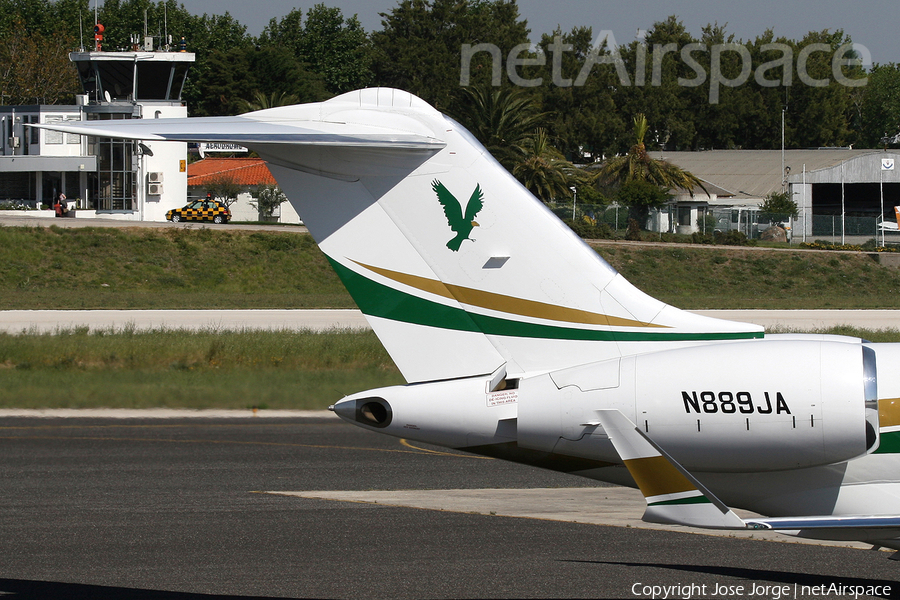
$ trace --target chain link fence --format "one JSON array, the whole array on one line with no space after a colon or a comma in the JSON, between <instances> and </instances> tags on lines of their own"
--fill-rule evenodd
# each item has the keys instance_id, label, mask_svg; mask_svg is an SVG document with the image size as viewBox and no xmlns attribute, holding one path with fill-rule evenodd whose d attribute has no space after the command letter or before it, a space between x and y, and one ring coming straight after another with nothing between
<instances>
[{"instance_id":1,"label":"chain link fence","mask_svg":"<svg viewBox=\"0 0 900 600\"><path fill-rule=\"evenodd\" d=\"M563 220L583 221L591 225L607 224L613 231L626 230L628 219L628 209L614 204L607 205L595 204L588 204L556 203L547 203L547 207L558 217Z\"/></svg>"},{"instance_id":2,"label":"chain link fence","mask_svg":"<svg viewBox=\"0 0 900 600\"><path fill-rule=\"evenodd\" d=\"M877 245L888 244L900 244L900 231L890 229L882 232L881 219L873 217L830 215L817 215L795 218L785 215L765 215L755 208L731 208L693 207L686 211L684 206L668 205L651 210L647 225L650 230L662 233L674 233L690 234L695 232L710 235L739 231L749 239L759 239L762 233L772 225L778 225L786 230L788 241L795 244L819 240L837 244L847 244L862 245L874 241ZM561 219L579 221L591 225L607 224L618 237L624 236L628 223L629 209L615 204L607 205L560 203L547 203L548 208ZM892 225L892 221L888 220L888 226Z\"/></svg>"},{"instance_id":3,"label":"chain link fence","mask_svg":"<svg viewBox=\"0 0 900 600\"><path fill-rule=\"evenodd\" d=\"M882 240L882 233L879 229L880 220L874 217L858 217L835 215L813 215L811 219L810 241L817 240L827 240L838 244L843 243L861 245L875 238L880 246ZM885 242L890 243L900 242L895 231L886 237Z\"/></svg>"}]
</instances>

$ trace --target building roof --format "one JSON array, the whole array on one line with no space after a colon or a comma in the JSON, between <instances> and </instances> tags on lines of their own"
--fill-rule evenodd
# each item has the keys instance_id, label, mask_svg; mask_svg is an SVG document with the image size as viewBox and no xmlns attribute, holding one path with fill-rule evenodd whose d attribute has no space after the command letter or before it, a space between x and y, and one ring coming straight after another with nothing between
<instances>
[{"instance_id":1,"label":"building roof","mask_svg":"<svg viewBox=\"0 0 900 600\"><path fill-rule=\"evenodd\" d=\"M206 158L188 165L188 176L187 185L190 187L207 185L222 176L227 176L241 186L274 185L276 181L266 165L265 161L259 158Z\"/></svg>"},{"instance_id":2,"label":"building roof","mask_svg":"<svg viewBox=\"0 0 900 600\"><path fill-rule=\"evenodd\" d=\"M663 152L662 158L692 173L702 180L729 191L734 200L762 199L772 192L781 190L783 175L781 171L781 150L712 150L696 152ZM836 166L843 162L862 155L877 152L873 150L832 149L813 149L809 150L784 150L784 165L791 168L791 176L800 173L805 165L807 172ZM651 152L655 159L659 152Z\"/></svg>"}]
</instances>

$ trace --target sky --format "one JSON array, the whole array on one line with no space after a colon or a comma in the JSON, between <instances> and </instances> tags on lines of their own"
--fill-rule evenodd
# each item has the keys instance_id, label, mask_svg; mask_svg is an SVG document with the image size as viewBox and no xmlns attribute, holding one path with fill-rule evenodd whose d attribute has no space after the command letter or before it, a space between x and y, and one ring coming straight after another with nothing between
<instances>
[{"instance_id":1,"label":"sky","mask_svg":"<svg viewBox=\"0 0 900 600\"><path fill-rule=\"evenodd\" d=\"M710 23L727 24L726 31L734 34L737 39L752 40L771 27L777 37L800 39L809 31L843 29L855 43L865 45L875 63L900 63L900 44L897 32L900 17L896 0L865 0L858 2L843 0L760 0L749 1L721 0L654 0L638 2L603 0L518 0L520 15L528 21L533 43L559 26L565 32L576 26L591 26L596 34L602 30L611 30L617 43L626 44L633 40L638 29L650 29L654 22L665 20L669 15L677 15L695 37L699 37L703 26ZM381 12L389 12L399 0L312 0L302 3L292 0L267 0L259 4L245 0L181 0L186 9L195 14L222 14L226 11L248 28L248 33L257 36L272 17L280 18L299 6L304 12L320 1L329 6L340 8L346 17L356 14L366 31L381 30Z\"/></svg>"}]
</instances>

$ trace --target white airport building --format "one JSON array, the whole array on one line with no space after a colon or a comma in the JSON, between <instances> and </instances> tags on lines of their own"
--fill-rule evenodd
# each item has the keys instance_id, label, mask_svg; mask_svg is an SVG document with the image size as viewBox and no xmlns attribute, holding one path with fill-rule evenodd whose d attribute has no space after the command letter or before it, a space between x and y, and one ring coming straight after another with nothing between
<instances>
[{"instance_id":1,"label":"white airport building","mask_svg":"<svg viewBox=\"0 0 900 600\"><path fill-rule=\"evenodd\" d=\"M53 217L52 203L61 191L77 218L100 217L139 221L164 221L166 211L185 205L187 196L187 147L186 143L153 141L135 142L68 134L27 126L36 123L114 119L187 118L187 109L180 98L188 70L195 58L194 53L140 51L122 52L81 51L71 53L70 58L77 69L83 89L73 105L0 106L0 203L35 208L48 207L41 213Z\"/></svg>"}]
</instances>

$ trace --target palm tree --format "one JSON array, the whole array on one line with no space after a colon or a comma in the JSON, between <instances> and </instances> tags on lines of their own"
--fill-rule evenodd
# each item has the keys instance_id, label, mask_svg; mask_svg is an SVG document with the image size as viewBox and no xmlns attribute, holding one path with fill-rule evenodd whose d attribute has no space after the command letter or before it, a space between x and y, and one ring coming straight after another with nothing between
<instances>
[{"instance_id":1,"label":"palm tree","mask_svg":"<svg viewBox=\"0 0 900 600\"><path fill-rule=\"evenodd\" d=\"M538 128L531 137L523 140L522 145L523 154L513 167L512 173L527 189L544 202L571 197L570 187L574 182L579 172L550 142L550 138L546 130L542 128Z\"/></svg>"},{"instance_id":2,"label":"palm tree","mask_svg":"<svg viewBox=\"0 0 900 600\"><path fill-rule=\"evenodd\" d=\"M284 92L273 92L268 95L258 90L254 90L252 100L239 99L238 104L243 113L281 106L286 106L295 104L299 102L298 96L291 94L287 94Z\"/></svg>"},{"instance_id":3,"label":"palm tree","mask_svg":"<svg viewBox=\"0 0 900 600\"><path fill-rule=\"evenodd\" d=\"M620 186L634 180L646 181L665 189L679 188L691 192L697 186L706 191L699 178L675 165L664 160L652 158L647 151L644 141L648 128L648 124L644 113L634 116L634 129L635 143L626 155L611 158L601 163L596 176L598 181L604 184Z\"/></svg>"},{"instance_id":4,"label":"palm tree","mask_svg":"<svg viewBox=\"0 0 900 600\"><path fill-rule=\"evenodd\" d=\"M457 100L453 113L457 118L491 153L502 164L511 170L526 152L523 145L538 127L542 126L547 119L548 113L539 112L538 107L533 97L516 88L496 88L484 85L461 88L461 95Z\"/></svg>"},{"instance_id":5,"label":"palm tree","mask_svg":"<svg viewBox=\"0 0 900 600\"><path fill-rule=\"evenodd\" d=\"M693 196L693 188L698 187L706 191L700 179L691 173L665 160L652 158L647 151L644 141L648 128L647 120L643 112L634 116L634 129L635 143L626 155L611 158L601 163L595 177L598 183L619 188L617 195L621 203L629 207L630 217L636 220L640 227L644 226L651 207L660 206L668 200L668 195L664 191L676 188L686 190Z\"/></svg>"}]
</instances>

